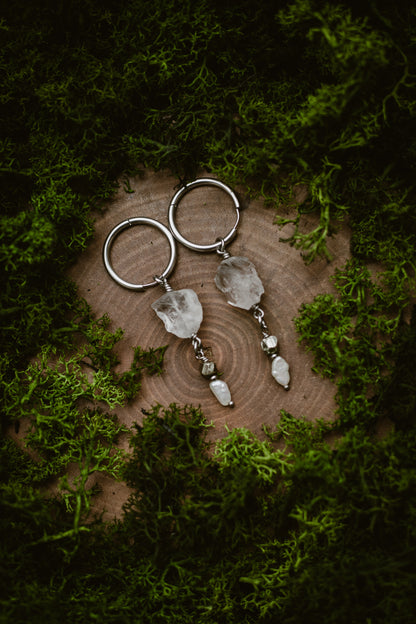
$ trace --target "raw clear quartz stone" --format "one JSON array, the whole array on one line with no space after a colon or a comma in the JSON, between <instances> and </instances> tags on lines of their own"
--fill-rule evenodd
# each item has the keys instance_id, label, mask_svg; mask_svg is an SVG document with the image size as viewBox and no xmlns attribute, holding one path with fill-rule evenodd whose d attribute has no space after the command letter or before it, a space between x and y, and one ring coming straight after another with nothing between
<instances>
[{"instance_id":1,"label":"raw clear quartz stone","mask_svg":"<svg viewBox=\"0 0 416 624\"><path fill-rule=\"evenodd\" d=\"M211 390L221 405L228 406L231 402L231 394L227 384L225 381L219 379L215 379L210 382L209 386Z\"/></svg>"},{"instance_id":2,"label":"raw clear quartz stone","mask_svg":"<svg viewBox=\"0 0 416 624\"><path fill-rule=\"evenodd\" d=\"M287 362L281 357L277 355L272 361L272 375L277 382L281 385L288 389L290 381L289 366Z\"/></svg>"},{"instance_id":3,"label":"raw clear quartz stone","mask_svg":"<svg viewBox=\"0 0 416 624\"><path fill-rule=\"evenodd\" d=\"M164 322L166 330L181 338L189 338L199 330L203 317L203 311L197 295L192 289L182 289L180 290L167 292L154 302L151 306L159 318Z\"/></svg>"},{"instance_id":4,"label":"raw clear quartz stone","mask_svg":"<svg viewBox=\"0 0 416 624\"><path fill-rule=\"evenodd\" d=\"M237 307L248 310L254 305L258 304L264 291L262 283L252 262L244 257L232 256L222 261L219 265L215 279L215 283L218 289L226 295L228 303Z\"/></svg>"}]
</instances>

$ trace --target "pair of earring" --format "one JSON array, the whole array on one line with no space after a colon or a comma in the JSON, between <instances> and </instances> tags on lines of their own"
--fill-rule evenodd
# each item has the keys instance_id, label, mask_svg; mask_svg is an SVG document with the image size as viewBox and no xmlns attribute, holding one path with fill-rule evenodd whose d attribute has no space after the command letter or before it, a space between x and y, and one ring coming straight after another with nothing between
<instances>
[{"instance_id":1,"label":"pair of earring","mask_svg":"<svg viewBox=\"0 0 416 624\"><path fill-rule=\"evenodd\" d=\"M134 217L121 222L111 230L106 239L103 250L104 264L109 274L120 286L138 292L157 285L162 286L166 292L150 306L164 323L166 330L180 338L191 339L196 359L201 362L201 375L208 379L210 389L222 406L234 406L227 383L219 378L215 363L208 358L198 334L203 317L203 310L197 295L192 289L173 290L167 280L175 267L177 255L176 248L176 240L191 250L204 253L214 251L223 257L215 277L216 287L224 293L230 305L250 311L259 324L262 335L261 348L272 360L271 372L275 380L286 389L289 389L290 377L288 364L278 353L278 338L271 334L264 319L264 312L259 304L264 288L253 263L245 257L231 256L225 247L236 235L240 219L240 205L237 197L233 190L218 180L210 178L200 178L182 186L176 193L169 204L168 217L170 229L154 219L142 217ZM154 277L152 282L141 284L133 284L122 279L113 269L110 258L111 247L115 239L122 231L136 225L148 225L156 228L166 236L170 246L170 258L167 266L161 274ZM224 238L219 238L212 244L200 245L187 240L179 231L175 222L176 211L180 201L189 191L201 186L214 186L226 192L232 199L236 214L234 226Z\"/></svg>"}]
</instances>

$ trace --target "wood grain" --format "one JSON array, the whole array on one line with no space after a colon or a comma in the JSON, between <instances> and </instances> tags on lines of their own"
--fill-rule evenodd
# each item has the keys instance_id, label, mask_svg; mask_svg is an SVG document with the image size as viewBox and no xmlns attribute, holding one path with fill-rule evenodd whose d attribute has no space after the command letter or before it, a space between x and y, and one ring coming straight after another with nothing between
<instances>
[{"instance_id":1,"label":"wood grain","mask_svg":"<svg viewBox=\"0 0 416 624\"><path fill-rule=\"evenodd\" d=\"M332 292L329 276L348 259L350 233L346 224L328 243L334 259L329 265L323 258L306 266L298 250L278 240L289 233L291 226L286 226L282 232L274 223L275 212L258 200L249 201L241 188L235 189L242 201L243 208L237 236L229 246L230 254L247 256L255 265L265 287L262 304L270 331L279 337L281 354L290 364L292 381L290 390L286 392L270 375L270 361L260 348L260 329L249 312L229 306L213 282L220 257L215 253L197 253L178 244L178 263L169 280L174 289L190 287L198 294L204 310L204 318L199 334L229 385L235 405L233 409L220 406L199 371L190 342L168 334L150 306L164 292L160 286L141 293L123 289L107 275L102 259L102 247L108 233L119 221L136 216L152 217L167 225L167 212L170 201L178 187L178 180L165 172L147 171L129 180L133 193L127 193L121 186L115 197L96 218L94 240L70 271L70 277L78 284L79 294L87 300L97 317L108 313L112 319L112 330L121 327L125 335L118 348L121 360L120 371L130 366L134 346L145 348L167 345L163 375L144 378L141 394L129 405L116 411L125 424L142 421L142 412L157 403L167 406L171 403L200 405L208 422L214 423L210 435L212 440L224 437L227 427L247 427L260 436L262 424L274 426L278 421L281 408L297 417L333 419L335 386L311 371L313 358L298 341L293 321L301 304L312 300L317 293ZM217 188L200 187L185 195L177 210L177 224L182 234L194 242L209 243L226 234L234 223L235 215L231 199ZM152 227L134 227L122 233L113 244L112 265L123 278L135 282L149 281L167 266L169 247L163 235ZM305 232L317 222L309 215L303 222Z\"/></svg>"}]
</instances>

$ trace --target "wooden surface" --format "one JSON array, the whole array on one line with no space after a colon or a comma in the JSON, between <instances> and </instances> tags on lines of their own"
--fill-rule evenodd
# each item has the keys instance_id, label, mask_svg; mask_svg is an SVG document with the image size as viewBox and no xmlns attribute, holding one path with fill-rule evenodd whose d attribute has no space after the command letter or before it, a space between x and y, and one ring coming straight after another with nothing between
<instances>
[{"instance_id":1,"label":"wooden surface","mask_svg":"<svg viewBox=\"0 0 416 624\"><path fill-rule=\"evenodd\" d=\"M174 289L191 288L196 291L203 307L204 317L199 334L230 388L235 405L233 409L221 406L212 394L206 380L202 378L189 340L182 340L166 332L150 304L164 293L160 286L141 293L123 289L107 275L102 259L102 247L108 233L119 221L136 216L152 217L167 225L168 207L179 181L167 173L146 172L129 181L134 193L128 193L121 187L116 196L106 207L104 214L96 215L95 238L69 274L79 286L79 293L88 301L97 317L109 313L113 328L122 327L125 335L117 348L121 359L120 370L127 369L132 359L134 346L145 348L167 345L163 375L144 378L141 394L129 405L116 410L120 420L128 425L142 420L142 411L157 403L167 406L171 403L201 405L207 421L215 424L209 435L213 441L225 435L225 427L247 427L259 436L263 424L275 426L282 408L296 417L332 419L335 407L333 384L311 372L312 357L298 340L293 321L301 304L312 300L318 293L333 292L328 277L349 258L349 231L345 225L328 243L335 260L329 264L323 258L306 267L298 250L278 240L290 234L290 225L281 230L274 224L275 211L258 200L248 201L241 189L236 189L243 206L238 234L228 248L231 254L247 256L255 265L266 289L261 302L270 331L279 337L281 355L290 363L291 386L288 392L275 382L270 373L271 363L260 347L260 328L250 313L230 306L215 286L214 277L220 258L216 253L202 254L178 245L178 262L169 282ZM194 242L209 243L228 232L234 223L235 215L231 199L218 189L205 187L193 190L181 201L177 213L177 224L182 234ZM162 272L169 259L169 247L163 235L153 228L136 226L122 233L113 244L112 260L115 270L128 281L141 283ZM317 222L308 215L302 227L307 231ZM282 208L286 215L291 209Z\"/></svg>"}]
</instances>

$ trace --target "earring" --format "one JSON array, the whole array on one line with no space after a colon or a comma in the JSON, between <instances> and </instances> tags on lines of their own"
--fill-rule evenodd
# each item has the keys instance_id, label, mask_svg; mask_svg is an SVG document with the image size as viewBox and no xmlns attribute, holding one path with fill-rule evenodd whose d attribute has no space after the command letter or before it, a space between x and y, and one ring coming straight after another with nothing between
<instances>
[{"instance_id":1,"label":"earring","mask_svg":"<svg viewBox=\"0 0 416 624\"><path fill-rule=\"evenodd\" d=\"M264 319L264 311L259 305L264 288L253 263L247 258L237 256L233 257L224 247L235 237L240 218L240 205L237 197L231 188L218 180L210 178L200 178L182 186L176 193L172 199L169 207L168 216L170 228L176 240L194 251L203 252L216 251L223 258L218 268L215 278L215 283L218 289L225 294L228 303L233 306L251 311L254 317L259 324L262 333L261 348L272 360L271 373L275 380L288 391L290 381L289 366L285 359L278 355L278 339L275 335L271 335ZM176 211L180 201L189 191L201 186L215 186L226 192L232 199L236 214L236 220L230 232L223 238L218 238L213 244L201 245L192 242L183 237L176 226L175 221Z\"/></svg>"},{"instance_id":2,"label":"earring","mask_svg":"<svg viewBox=\"0 0 416 624\"><path fill-rule=\"evenodd\" d=\"M143 217L134 217L121 222L111 230L106 239L103 249L103 259L105 267L112 278L122 287L139 292L158 285L162 286L166 292L158 299L151 304L152 309L163 322L166 330L180 338L190 338L194 349L196 359L201 362L201 374L209 380L209 386L214 395L223 406L234 406L228 386L226 382L218 378L215 363L209 360L205 353L201 340L197 334L203 318L203 310L197 295L194 290L190 289L173 290L167 280L174 268L177 256L175 239L167 227L155 220ZM115 239L122 231L136 225L145 225L155 227L165 235L170 245L170 259L164 271L151 282L143 284L133 284L122 279L113 269L110 257L111 247Z\"/></svg>"}]
</instances>

